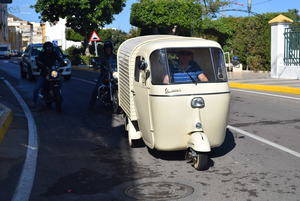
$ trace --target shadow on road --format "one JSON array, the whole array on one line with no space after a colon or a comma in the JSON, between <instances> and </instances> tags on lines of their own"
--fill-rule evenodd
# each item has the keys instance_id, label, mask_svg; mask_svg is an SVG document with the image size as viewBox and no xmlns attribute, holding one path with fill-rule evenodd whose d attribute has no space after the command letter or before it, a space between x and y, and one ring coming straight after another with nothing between
<instances>
[{"instance_id":1,"label":"shadow on road","mask_svg":"<svg viewBox=\"0 0 300 201\"><path fill-rule=\"evenodd\" d=\"M229 129L227 129L225 139L223 143L220 147L214 148L212 150L210 157L213 158L221 157L227 154L232 151L235 147L236 145L234 137L232 133Z\"/></svg>"},{"instance_id":2,"label":"shadow on road","mask_svg":"<svg viewBox=\"0 0 300 201\"><path fill-rule=\"evenodd\" d=\"M226 131L226 134L224 142L220 147L214 148L212 150L209 155L210 158L215 158L223 156L227 154L234 149L235 145L236 145L235 142L234 137L232 133L228 128ZM153 157L165 160L172 161L184 161L185 159L185 155L186 151L160 151L153 149L148 148L148 151ZM209 167L213 167L214 165L214 161L211 159L209 159Z\"/></svg>"}]
</instances>

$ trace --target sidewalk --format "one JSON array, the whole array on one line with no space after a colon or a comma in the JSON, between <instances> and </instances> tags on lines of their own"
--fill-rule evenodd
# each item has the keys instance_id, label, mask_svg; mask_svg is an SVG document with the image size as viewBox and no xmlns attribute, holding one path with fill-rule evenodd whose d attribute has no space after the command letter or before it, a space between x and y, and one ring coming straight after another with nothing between
<instances>
[{"instance_id":1,"label":"sidewalk","mask_svg":"<svg viewBox=\"0 0 300 201\"><path fill-rule=\"evenodd\" d=\"M300 80L290 79L283 79L271 78L269 72L262 72L258 73L252 72L229 72L228 75L229 80L229 84L231 88L236 88L247 89L263 91L269 91L273 92L286 93L300 95Z\"/></svg>"},{"instance_id":2,"label":"sidewalk","mask_svg":"<svg viewBox=\"0 0 300 201\"><path fill-rule=\"evenodd\" d=\"M8 128L12 121L13 117L11 109L10 109L4 105L0 103L0 143L1 143L3 139L6 132L7 132Z\"/></svg>"}]
</instances>

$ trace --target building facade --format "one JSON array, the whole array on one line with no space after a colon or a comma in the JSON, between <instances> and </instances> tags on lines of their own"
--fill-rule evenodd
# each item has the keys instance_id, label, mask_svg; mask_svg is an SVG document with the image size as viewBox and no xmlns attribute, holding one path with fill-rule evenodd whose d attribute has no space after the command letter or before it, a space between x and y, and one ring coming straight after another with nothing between
<instances>
[{"instance_id":1,"label":"building facade","mask_svg":"<svg viewBox=\"0 0 300 201\"><path fill-rule=\"evenodd\" d=\"M33 28L32 43L43 43L43 24L34 22L29 22L31 23L33 27L31 28Z\"/></svg>"},{"instance_id":2,"label":"building facade","mask_svg":"<svg viewBox=\"0 0 300 201\"><path fill-rule=\"evenodd\" d=\"M0 2L0 43L9 43L8 40L8 26L7 19L8 15L7 6L6 4L1 4Z\"/></svg>"},{"instance_id":3,"label":"building facade","mask_svg":"<svg viewBox=\"0 0 300 201\"><path fill-rule=\"evenodd\" d=\"M12 26L9 26L8 28L9 42L11 45L11 49L14 50L18 50L18 51L22 50L22 34L20 29L16 27Z\"/></svg>"},{"instance_id":4,"label":"building facade","mask_svg":"<svg viewBox=\"0 0 300 201\"><path fill-rule=\"evenodd\" d=\"M36 36L36 34L34 32L34 26L33 24L29 22L16 17L16 16L9 14L8 19L8 25L9 27L13 27L17 28L15 30L20 32L21 34L22 39L21 50L25 50L25 49L29 44L33 43L34 36Z\"/></svg>"}]
</instances>

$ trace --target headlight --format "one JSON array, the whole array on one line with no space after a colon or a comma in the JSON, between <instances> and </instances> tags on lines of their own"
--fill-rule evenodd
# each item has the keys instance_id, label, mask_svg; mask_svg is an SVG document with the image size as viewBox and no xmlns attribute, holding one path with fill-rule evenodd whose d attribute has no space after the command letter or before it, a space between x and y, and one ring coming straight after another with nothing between
<instances>
[{"instance_id":1,"label":"headlight","mask_svg":"<svg viewBox=\"0 0 300 201\"><path fill-rule=\"evenodd\" d=\"M68 65L68 61L66 60L63 61L63 66L67 66Z\"/></svg>"},{"instance_id":2,"label":"headlight","mask_svg":"<svg viewBox=\"0 0 300 201\"><path fill-rule=\"evenodd\" d=\"M205 107L205 103L203 98L199 97L195 97L197 98L193 98L191 102L191 107L194 108L204 108Z\"/></svg>"},{"instance_id":3,"label":"headlight","mask_svg":"<svg viewBox=\"0 0 300 201\"><path fill-rule=\"evenodd\" d=\"M51 71L51 75L54 79L55 78L58 76L58 72L56 71Z\"/></svg>"},{"instance_id":4,"label":"headlight","mask_svg":"<svg viewBox=\"0 0 300 201\"><path fill-rule=\"evenodd\" d=\"M113 72L112 76L113 74L113 78L118 79L118 72Z\"/></svg>"}]
</instances>

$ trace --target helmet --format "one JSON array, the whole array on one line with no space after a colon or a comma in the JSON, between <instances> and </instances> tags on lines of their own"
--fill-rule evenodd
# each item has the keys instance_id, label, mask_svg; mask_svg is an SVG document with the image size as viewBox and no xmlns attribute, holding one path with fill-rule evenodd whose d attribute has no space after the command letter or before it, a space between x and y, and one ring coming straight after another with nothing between
<instances>
[{"instance_id":1,"label":"helmet","mask_svg":"<svg viewBox=\"0 0 300 201\"><path fill-rule=\"evenodd\" d=\"M43 49L46 50L47 50L51 49L52 51L53 47L53 44L50 42L45 42L43 45Z\"/></svg>"},{"instance_id":2,"label":"helmet","mask_svg":"<svg viewBox=\"0 0 300 201\"><path fill-rule=\"evenodd\" d=\"M104 48L113 48L113 43L110 41L105 41L104 44Z\"/></svg>"}]
</instances>

